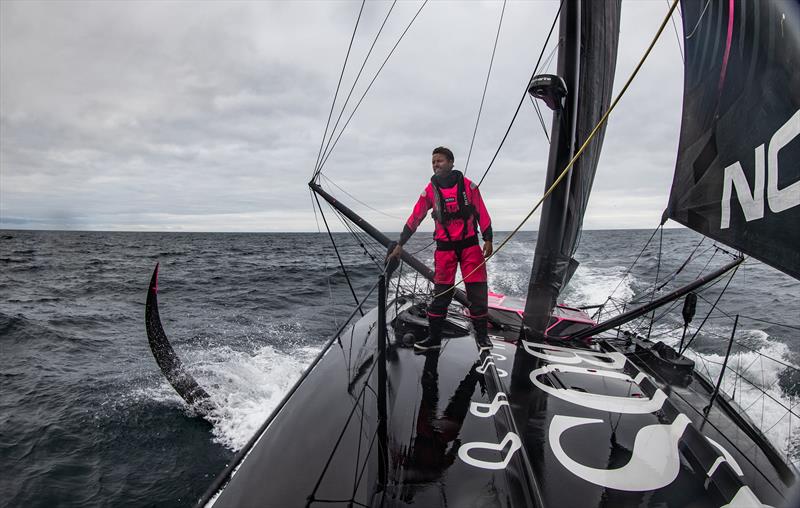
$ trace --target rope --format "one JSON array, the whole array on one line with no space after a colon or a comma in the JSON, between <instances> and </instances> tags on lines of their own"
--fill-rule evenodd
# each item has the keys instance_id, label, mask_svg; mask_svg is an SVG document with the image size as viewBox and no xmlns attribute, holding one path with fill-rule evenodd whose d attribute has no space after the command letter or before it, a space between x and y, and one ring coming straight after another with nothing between
<instances>
[{"instance_id":1,"label":"rope","mask_svg":"<svg viewBox=\"0 0 800 508\"><path fill-rule=\"evenodd\" d=\"M339 90L349 57L356 33L360 20L366 0L362 0L362 4L358 16L348 48L337 85L333 101L320 146L317 158L317 162L315 164L315 170L313 174L312 179L316 176L320 158L323 152L323 148L332 116L333 110L335 105Z\"/></svg>"},{"instance_id":2,"label":"rope","mask_svg":"<svg viewBox=\"0 0 800 508\"><path fill-rule=\"evenodd\" d=\"M606 112L598 122L579 149L569 162L561 173L538 201L533 208L522 221L498 247L492 254L454 285L436 296L440 296L454 288L466 278L483 266L502 249L530 218L541 205L546 198L550 196L555 189L567 175L579 157L580 157L626 92L635 77L651 52L654 46L667 24L671 15L678 3L678 0L674 0L673 4L655 35L649 46L625 84Z\"/></svg>"},{"instance_id":3,"label":"rope","mask_svg":"<svg viewBox=\"0 0 800 508\"><path fill-rule=\"evenodd\" d=\"M485 98L492 69L495 55L503 20L506 4L506 0L504 0L499 21L489 66L482 95L478 113L468 154L463 174L466 175L474 144Z\"/></svg>"}]
</instances>

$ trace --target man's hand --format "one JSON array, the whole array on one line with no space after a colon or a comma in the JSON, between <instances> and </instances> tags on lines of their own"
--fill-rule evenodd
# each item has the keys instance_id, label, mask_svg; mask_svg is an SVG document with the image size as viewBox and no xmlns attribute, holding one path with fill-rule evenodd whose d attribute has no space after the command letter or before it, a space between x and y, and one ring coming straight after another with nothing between
<instances>
[{"instance_id":1,"label":"man's hand","mask_svg":"<svg viewBox=\"0 0 800 508\"><path fill-rule=\"evenodd\" d=\"M395 258L399 258L403 250L401 245L397 244L397 245L387 256L387 261L392 259Z\"/></svg>"},{"instance_id":2,"label":"man's hand","mask_svg":"<svg viewBox=\"0 0 800 508\"><path fill-rule=\"evenodd\" d=\"M493 246L491 241L485 241L483 247L483 254L484 258L487 258L492 255L493 251Z\"/></svg>"}]
</instances>

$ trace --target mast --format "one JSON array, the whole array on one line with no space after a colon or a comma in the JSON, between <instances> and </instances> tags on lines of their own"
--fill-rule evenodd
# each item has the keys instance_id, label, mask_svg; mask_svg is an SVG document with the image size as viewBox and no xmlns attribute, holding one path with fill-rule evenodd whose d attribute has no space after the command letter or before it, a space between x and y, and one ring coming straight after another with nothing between
<instances>
[{"instance_id":1,"label":"mast","mask_svg":"<svg viewBox=\"0 0 800 508\"><path fill-rule=\"evenodd\" d=\"M578 142L584 140L610 104L618 43L620 8L620 1L565 0L560 19L559 57L557 71L566 88L566 97L554 108L551 140L545 189L549 188L574 155ZM598 138L575 163L567 176L543 204L526 302L523 324L522 337L535 340L543 336L558 296L579 264L573 258L578 243L583 217L594 177L605 128L598 131Z\"/></svg>"}]
</instances>

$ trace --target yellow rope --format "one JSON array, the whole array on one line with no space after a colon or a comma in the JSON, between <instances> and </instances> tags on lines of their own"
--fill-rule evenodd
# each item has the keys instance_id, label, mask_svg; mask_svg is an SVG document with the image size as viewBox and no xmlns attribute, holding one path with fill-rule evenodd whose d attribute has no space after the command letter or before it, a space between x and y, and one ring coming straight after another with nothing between
<instances>
[{"instance_id":1,"label":"yellow rope","mask_svg":"<svg viewBox=\"0 0 800 508\"><path fill-rule=\"evenodd\" d=\"M623 87L606 112L601 118L582 145L550 187L547 190L533 208L522 221L502 243L498 247L492 254L476 267L468 274L464 276L450 288L434 296L434 298L438 297L452 290L466 278L483 266L503 248L507 243L521 228L529 219L541 205L545 199L549 196L565 177L576 161L584 151L602 125L605 123L608 117L627 90L640 69L652 50L654 46L670 19L677 5L679 0L674 0L667 14L646 51Z\"/></svg>"}]
</instances>

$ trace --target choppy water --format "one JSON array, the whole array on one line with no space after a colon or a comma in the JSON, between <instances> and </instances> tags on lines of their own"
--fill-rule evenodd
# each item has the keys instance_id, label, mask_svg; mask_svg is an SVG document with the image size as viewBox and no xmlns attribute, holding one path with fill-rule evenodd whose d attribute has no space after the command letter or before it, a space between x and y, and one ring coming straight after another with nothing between
<instances>
[{"instance_id":1,"label":"choppy water","mask_svg":"<svg viewBox=\"0 0 800 508\"><path fill-rule=\"evenodd\" d=\"M0 504L11 506L184 506L193 504L280 400L326 340L352 309L353 299L325 234L205 234L0 231ZM783 410L799 400L800 378L795 370L782 364L800 364L800 283L753 261L740 270L718 307L727 314L742 314L730 363L747 372L748 380L725 385L781 450L797 462L800 437L797 418ZM645 293L653 284L658 257L657 238L629 277L622 277L651 234L647 231L585 231L578 256L582 263L563 298L572 305L602 304L611 291L625 299ZM194 415L164 380L148 348L144 325L144 306L148 281L156 260L161 263L159 302L164 327L186 365L221 407L212 425ZM533 234L516 236L489 267L490 287L499 293L525 295L533 249ZM692 347L701 369L716 377L733 321L716 311ZM335 235L357 293L363 295L373 284L377 268L348 234ZM661 278L679 266L700 239L685 229L664 231ZM651 334L672 344L680 340L679 318L669 316L654 326ZM701 321L724 284L720 283L702 295L694 325ZM712 255L706 243L698 251L698 259L678 280L697 275ZM424 248L428 235L419 233L408 249ZM716 253L709 266L721 266L725 255ZM430 262L430 249L420 254ZM765 352L777 362L756 355Z\"/></svg>"}]
</instances>

